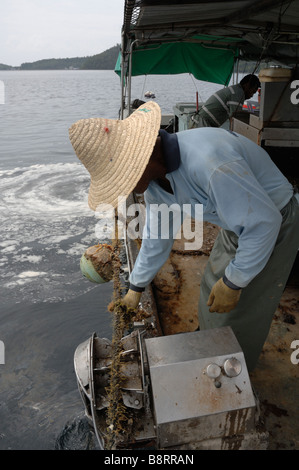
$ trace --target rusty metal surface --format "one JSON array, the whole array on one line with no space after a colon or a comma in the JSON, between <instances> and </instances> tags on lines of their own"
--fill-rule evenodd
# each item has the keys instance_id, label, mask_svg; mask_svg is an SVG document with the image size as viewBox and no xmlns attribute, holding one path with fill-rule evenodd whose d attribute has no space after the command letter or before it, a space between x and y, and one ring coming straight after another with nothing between
<instances>
[{"instance_id":1,"label":"rusty metal surface","mask_svg":"<svg viewBox=\"0 0 299 470\"><path fill-rule=\"evenodd\" d=\"M152 283L146 290L141 299L142 306L151 316L154 322L158 335L164 334L165 335L174 334L182 332L194 331L198 329L198 315L197 311L201 278L203 274L210 253L219 230L218 226L205 222L203 224L203 243L200 249L196 250L185 250L185 243L191 240L185 240L182 229L181 238L175 240L169 257L155 277ZM140 239L132 239L128 238L126 242L128 253L128 259L129 269L132 269L142 242ZM144 203L143 196L131 195L126 202L128 206L135 202L142 204ZM144 226L144 214L140 213L141 226ZM194 221L193 220L190 227L193 233L195 229ZM128 216L127 223L129 224L132 218Z\"/></svg>"},{"instance_id":2,"label":"rusty metal surface","mask_svg":"<svg viewBox=\"0 0 299 470\"><path fill-rule=\"evenodd\" d=\"M208 260L209 255L212 248L219 229L217 226L204 222L203 227L203 244L200 250L193 251L184 249L185 240L184 237L175 241L170 256L153 280L153 288L159 317L163 333L167 335L183 332L194 331L198 328L198 305L200 285L201 279Z\"/></svg>"},{"instance_id":3,"label":"rusty metal surface","mask_svg":"<svg viewBox=\"0 0 299 470\"><path fill-rule=\"evenodd\" d=\"M163 333L160 322L160 319L157 311L156 302L153 293L152 285L148 285L141 297L141 305L143 310L148 313L147 324L151 323L152 327L152 334L157 335L162 335ZM141 240L137 238L137 239L128 238L126 241L127 259L128 264L129 272L132 270L138 254L141 244ZM135 200L132 194L127 198L127 205L133 204ZM127 223L129 223L133 217L127 216ZM141 204L142 200L139 201Z\"/></svg>"},{"instance_id":4,"label":"rusty metal surface","mask_svg":"<svg viewBox=\"0 0 299 470\"><path fill-rule=\"evenodd\" d=\"M297 355L295 349L291 348L293 341L299 340L299 284L297 275L292 285L292 279L285 290L273 320L269 334L256 368L249 376L261 403L261 413L264 419L265 427L269 432L269 450L299 450L299 364L291 361L299 357L299 350L297 345Z\"/></svg>"}]
</instances>

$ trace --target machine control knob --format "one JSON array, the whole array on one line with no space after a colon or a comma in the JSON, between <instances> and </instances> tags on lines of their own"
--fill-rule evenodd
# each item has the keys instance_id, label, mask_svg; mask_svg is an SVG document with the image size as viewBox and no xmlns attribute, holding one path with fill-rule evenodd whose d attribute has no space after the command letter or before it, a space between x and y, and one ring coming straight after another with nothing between
<instances>
[{"instance_id":1,"label":"machine control knob","mask_svg":"<svg viewBox=\"0 0 299 470\"><path fill-rule=\"evenodd\" d=\"M238 376L241 372L242 368L241 362L237 359L233 357L228 359L224 362L224 370L227 376L230 377L234 377Z\"/></svg>"},{"instance_id":2,"label":"machine control knob","mask_svg":"<svg viewBox=\"0 0 299 470\"><path fill-rule=\"evenodd\" d=\"M215 379L219 377L221 373L221 367L214 363L212 363L207 366L206 372L208 376L209 377Z\"/></svg>"}]
</instances>

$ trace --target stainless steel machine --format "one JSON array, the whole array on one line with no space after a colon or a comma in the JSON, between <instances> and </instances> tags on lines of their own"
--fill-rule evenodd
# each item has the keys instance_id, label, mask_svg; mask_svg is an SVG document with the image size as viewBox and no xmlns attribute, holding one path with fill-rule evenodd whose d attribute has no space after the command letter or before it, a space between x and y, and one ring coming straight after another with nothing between
<instances>
[{"instance_id":1,"label":"stainless steel machine","mask_svg":"<svg viewBox=\"0 0 299 470\"><path fill-rule=\"evenodd\" d=\"M130 334L122 339L122 399L127 415L126 431L119 435L115 448L143 448L147 446L157 449L267 449L267 433L261 430L258 400L252 388L243 353L230 327L177 334L168 336L154 336L140 323ZM78 346L75 355L75 368L79 388L85 407L86 414L93 424L101 446L104 450L107 434L106 413L109 402L107 396L112 349L110 341L93 335L91 339Z\"/></svg>"}]
</instances>

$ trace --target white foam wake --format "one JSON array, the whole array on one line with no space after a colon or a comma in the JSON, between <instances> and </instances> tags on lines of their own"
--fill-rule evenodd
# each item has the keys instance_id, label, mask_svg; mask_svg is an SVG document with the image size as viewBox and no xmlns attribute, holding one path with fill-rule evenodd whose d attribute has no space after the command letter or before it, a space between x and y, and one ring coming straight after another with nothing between
<instances>
[{"instance_id":1,"label":"white foam wake","mask_svg":"<svg viewBox=\"0 0 299 470\"><path fill-rule=\"evenodd\" d=\"M89 175L81 163L58 163L56 164L41 164L0 171L0 216L1 220L0 233L0 270L1 286L10 297L14 296L18 302L25 299L32 301L60 301L82 293L94 287L82 278L79 267L80 257L87 247L97 242L94 229L97 221L93 211L89 209L87 202L89 183Z\"/></svg>"}]
</instances>

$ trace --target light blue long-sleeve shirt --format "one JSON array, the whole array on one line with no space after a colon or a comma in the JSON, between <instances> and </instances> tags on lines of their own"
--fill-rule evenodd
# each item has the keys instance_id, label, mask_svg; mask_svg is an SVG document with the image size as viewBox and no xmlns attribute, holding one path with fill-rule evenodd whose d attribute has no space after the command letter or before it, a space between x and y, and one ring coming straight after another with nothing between
<instances>
[{"instance_id":1,"label":"light blue long-sleeve shirt","mask_svg":"<svg viewBox=\"0 0 299 470\"><path fill-rule=\"evenodd\" d=\"M293 194L293 187L275 165L264 150L245 137L223 129L213 128L199 128L172 134L162 132L161 136L167 163L171 170L166 174L173 191L173 195L162 189L156 181L152 181L144 194L146 205L146 221L141 248L130 276L131 288L143 289L149 284L166 261L170 253L174 241L172 234L165 238L148 236L153 228L150 222L157 211L157 205L165 204L169 206L173 204L179 205L180 209L171 214L177 229L182 221L182 211L184 203L192 206L192 216L196 216L196 205L203 204L203 219L233 232L238 236L238 247L235 258L230 262L225 271L226 279L234 286L243 288L264 268L272 252L279 232L282 218L280 211L289 201Z\"/></svg>"}]
</instances>

